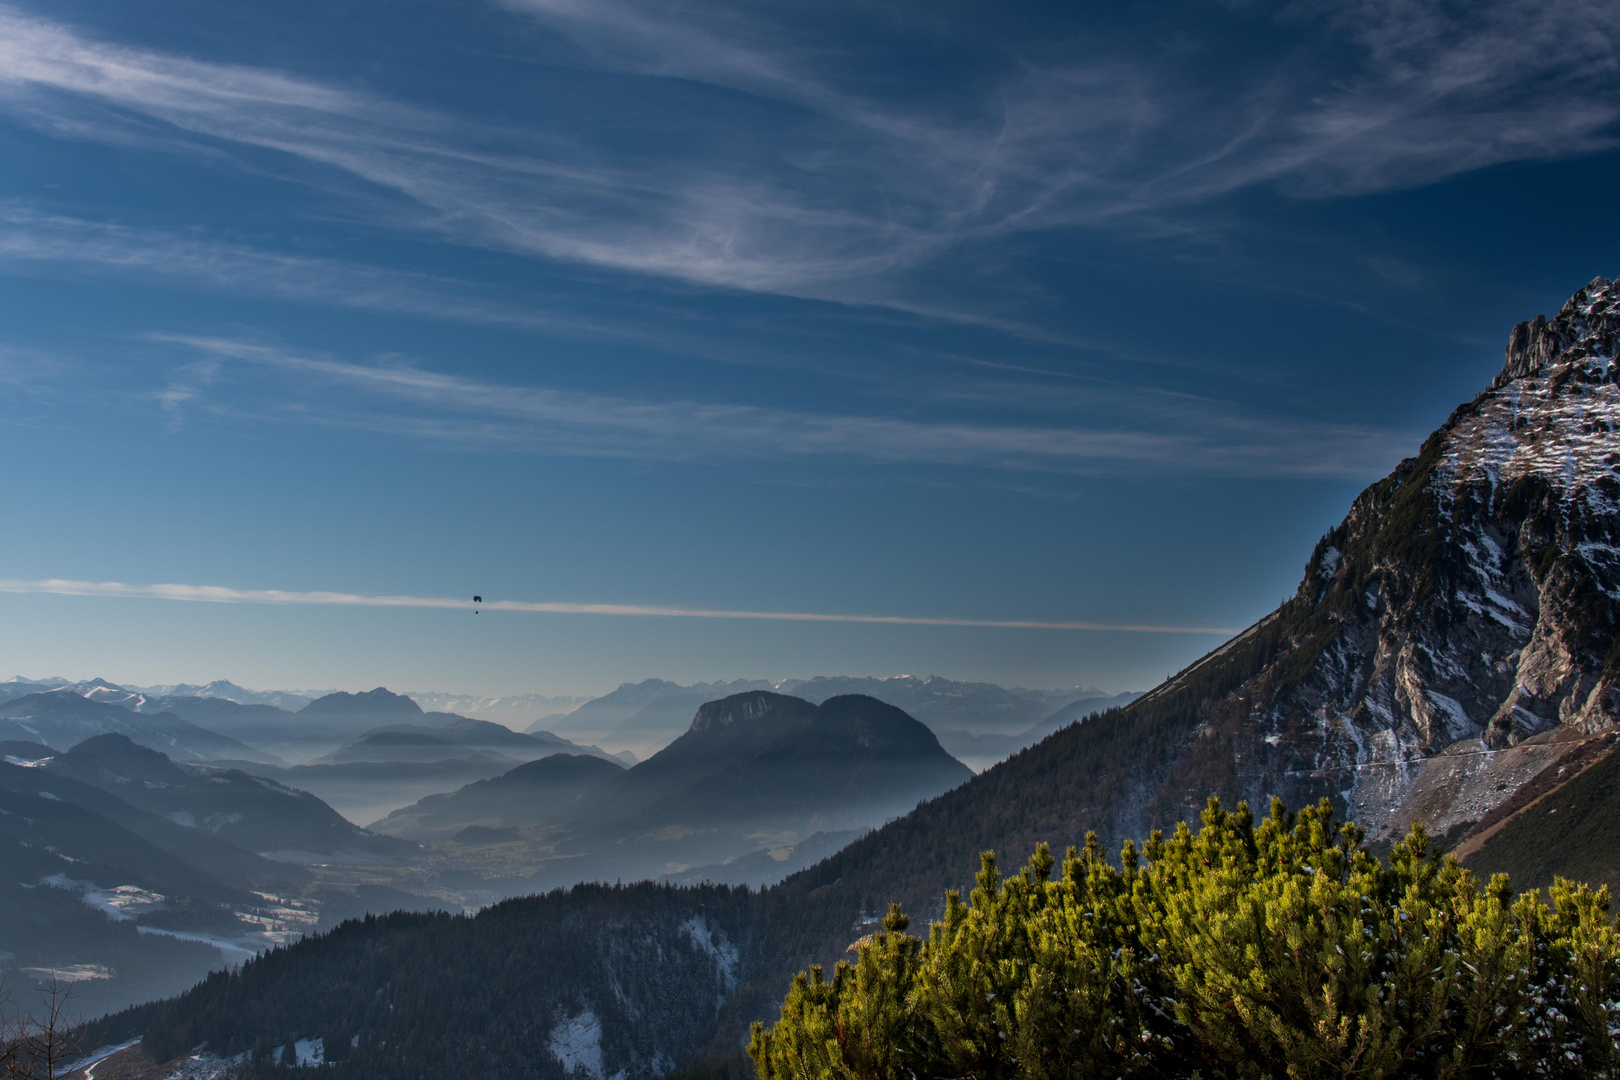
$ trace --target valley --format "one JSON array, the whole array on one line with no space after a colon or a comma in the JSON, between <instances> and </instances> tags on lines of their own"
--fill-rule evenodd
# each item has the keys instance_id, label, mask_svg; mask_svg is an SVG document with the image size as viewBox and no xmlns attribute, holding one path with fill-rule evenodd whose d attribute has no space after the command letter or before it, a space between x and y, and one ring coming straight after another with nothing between
<instances>
[{"instance_id":1,"label":"valley","mask_svg":"<svg viewBox=\"0 0 1620 1080\"><path fill-rule=\"evenodd\" d=\"M398 841L432 845L405 877L352 885L397 902L410 885L519 893L468 918L402 913L345 925L212 978L183 996L108 1019L110 1037L145 1036L140 1053L158 1063L194 1044L253 1062L264 1045L349 1034L355 1068L392 1077L425 1067L468 1076L523 1060L539 1075L655 1077L695 1057L736 1053L752 1019L771 1017L790 976L808 963L830 964L880 926L891 902L922 920L953 917L945 895L972 883L983 850L1017 866L1047 844L1101 859L1127 841L1126 870L1178 822L1229 822L1215 802L1355 819L1375 852L1452 850L1478 875L1509 871L1523 890L1550 885L1557 874L1612 881L1616 861L1618 580L1620 467L1605 435L1620 428L1620 293L1598 278L1555 317L1516 329L1501 376L1386 478L1366 490L1311 554L1298 592L1267 617L1144 695L1065 724L977 775L947 754L941 737L900 708L859 693L819 695L860 681L820 680L807 697L748 687L700 706L683 735L629 768L609 755L558 754L398 809L375 826ZM623 687L577 735L617 729L674 691L645 683ZM636 995L667 978L702 990L677 1016ZM1027 714L1007 706L976 737L1030 730ZM637 870L670 883L552 888L585 877L623 879ZM445 979L464 988L442 1014L422 992ZM516 1030L506 1012L513 1004L550 1021ZM483 1030L470 1057L459 1053L456 1031ZM696 884L690 873L723 882L729 864L742 887ZM340 889L342 874L329 864L318 872ZM508 966L507 943L521 940L519 961ZM758 875L765 859L788 876Z\"/></svg>"},{"instance_id":2,"label":"valley","mask_svg":"<svg viewBox=\"0 0 1620 1080\"><path fill-rule=\"evenodd\" d=\"M592 880L660 879L683 884L770 885L970 776L925 725L878 699L829 693L856 686L917 703L950 702L953 722L977 724L982 738L997 740L1052 698L1072 704L1072 697L902 677L896 680L813 680L820 702L734 684L685 687L656 680L626 686L554 725L618 748L573 741L530 721L521 732L499 723L422 708L413 698L384 690L305 697L289 692L253 692L224 681L202 686L127 688L99 679L80 684L16 679L0 685L6 739L0 745L0 795L13 800L0 820L25 872L6 892L0 964L23 987L65 972L80 1006L96 1014L180 991L206 974L355 916L398 910L474 910L504 898ZM667 717L688 715L674 736ZM1020 693L1024 713L1005 708Z\"/></svg>"}]
</instances>

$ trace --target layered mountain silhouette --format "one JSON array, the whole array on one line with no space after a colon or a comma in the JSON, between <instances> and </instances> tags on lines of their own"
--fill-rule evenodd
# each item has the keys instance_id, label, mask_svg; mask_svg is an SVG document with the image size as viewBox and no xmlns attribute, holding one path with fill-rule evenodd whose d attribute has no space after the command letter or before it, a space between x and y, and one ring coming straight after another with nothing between
<instances>
[{"instance_id":1,"label":"layered mountain silhouette","mask_svg":"<svg viewBox=\"0 0 1620 1080\"><path fill-rule=\"evenodd\" d=\"M44 767L50 754L28 765L8 748L0 767L0 931L0 967L11 984L32 982L31 974L61 969L75 979L74 1004L90 1014L185 989L211 970L247 954L244 946L224 956L213 941L240 941L262 930L268 921L244 922L272 905L265 896L301 889L308 875L300 868L270 861L203 830L182 826L168 817L143 810L97 787Z\"/></svg>"},{"instance_id":2,"label":"layered mountain silhouette","mask_svg":"<svg viewBox=\"0 0 1620 1080\"><path fill-rule=\"evenodd\" d=\"M788 680L777 689L817 703L839 695L864 694L900 708L942 736L947 732L1016 736L1078 702L1091 702L1088 712L1123 703L1103 691L1082 687L1053 691L1001 687L994 684L954 680L932 675L924 677L896 676L885 678L837 676L820 676L807 680Z\"/></svg>"},{"instance_id":3,"label":"layered mountain silhouette","mask_svg":"<svg viewBox=\"0 0 1620 1080\"><path fill-rule=\"evenodd\" d=\"M37 777L40 770L0 764L0 923L0 967L11 986L32 984L34 974L58 970L76 978L74 1005L91 1014L183 990L225 961L218 950L205 942L182 940L161 931L198 935L244 930L235 914L262 902L246 885L232 885L201 865L211 862L226 870L264 870L254 876L260 889L274 887L272 876L281 869L214 839L215 847L190 843L183 829L61 777Z\"/></svg>"},{"instance_id":4,"label":"layered mountain silhouette","mask_svg":"<svg viewBox=\"0 0 1620 1080\"><path fill-rule=\"evenodd\" d=\"M6 763L0 766L0 791L9 793L8 816L0 815L0 825L22 844L32 835L53 860L51 871L74 877L83 875L83 867L104 866L146 874L155 872L187 894L202 892L215 898L240 898L238 893L223 891L226 884L235 889L288 886L304 879L299 869L274 862L209 832L180 824L169 816L142 809L96 785L56 772L39 762L27 767ZM71 821L74 832L41 831ZM77 816L62 818L57 812L72 806ZM104 880L103 887L140 883ZM142 844L131 846L124 839L132 833ZM151 849L164 853L162 861L150 857Z\"/></svg>"},{"instance_id":5,"label":"layered mountain silhouette","mask_svg":"<svg viewBox=\"0 0 1620 1080\"><path fill-rule=\"evenodd\" d=\"M470 827L510 831L522 826L539 826L562 819L585 792L602 784L625 769L615 761L598 757L559 753L523 764L497 777L469 784L451 793L431 795L406 808L394 812L371 826L377 832L423 841L444 840Z\"/></svg>"},{"instance_id":6,"label":"layered mountain silhouette","mask_svg":"<svg viewBox=\"0 0 1620 1080\"><path fill-rule=\"evenodd\" d=\"M584 752L600 757L610 756L594 747L582 747L548 732L519 733L491 722L458 717L441 726L422 724L396 724L370 729L338 749L311 762L316 765L333 765L367 761L378 762L433 762L480 753L498 756L512 762L521 762L557 753ZM424 714L423 719L439 719L435 714Z\"/></svg>"},{"instance_id":7,"label":"layered mountain silhouette","mask_svg":"<svg viewBox=\"0 0 1620 1080\"><path fill-rule=\"evenodd\" d=\"M720 864L768 844L789 847L813 833L870 828L967 779L972 772L945 752L930 730L895 707L861 695L839 696L817 705L795 697L756 689L702 705L683 736L628 771L589 765L582 759L548 758L502 777L421 801L375 824L379 830L417 839L444 839L467 827L524 830L503 838L543 844L551 856L525 883L533 888L592 878L633 878L683 872L692 866ZM484 844L494 837L479 832L471 837Z\"/></svg>"},{"instance_id":8,"label":"layered mountain silhouette","mask_svg":"<svg viewBox=\"0 0 1620 1080\"><path fill-rule=\"evenodd\" d=\"M300 735L307 737L324 735L324 728L308 729L296 719L297 715L268 704L244 704L224 697L177 695L145 698L139 707L142 712L169 713L191 723L263 749L267 747L272 750L293 742Z\"/></svg>"},{"instance_id":9,"label":"layered mountain silhouette","mask_svg":"<svg viewBox=\"0 0 1620 1080\"><path fill-rule=\"evenodd\" d=\"M602 741L611 746L631 745L646 755L684 732L694 711L701 705L739 692L762 690L790 694L816 704L836 696L860 693L900 708L932 729L947 751L979 768L1015 752L1072 719L1068 714L1079 707L1082 715L1126 703L1136 694L1111 695L1083 687L1052 691L1005 688L992 684L957 681L936 676L850 677L819 676L808 680L791 679L775 684L758 680L682 685L657 678L626 684L563 715L550 715L535 721L529 730L548 728Z\"/></svg>"},{"instance_id":10,"label":"layered mountain silhouette","mask_svg":"<svg viewBox=\"0 0 1620 1080\"><path fill-rule=\"evenodd\" d=\"M37 742L55 746L71 746L99 734L118 733L143 746L180 758L189 760L238 759L276 765L282 762L237 740L191 723L172 713L144 714L110 702L90 700L71 690L59 689L25 695L0 705L0 739Z\"/></svg>"},{"instance_id":11,"label":"layered mountain silhouette","mask_svg":"<svg viewBox=\"0 0 1620 1080\"><path fill-rule=\"evenodd\" d=\"M567 714L553 714L542 717L525 729L530 732L547 729L579 737L604 740L615 746L627 744L653 750L685 731L693 714L702 704L744 691L773 689L772 684L759 680L749 680L681 685L663 679L649 678L637 683L624 683L609 693L585 702Z\"/></svg>"},{"instance_id":12,"label":"layered mountain silhouette","mask_svg":"<svg viewBox=\"0 0 1620 1080\"><path fill-rule=\"evenodd\" d=\"M44 762L45 773L71 777L182 826L214 835L241 848L283 861L314 862L346 861L389 862L409 854L413 846L370 833L349 822L314 795L236 770L178 765L163 754L135 744L119 733L96 736Z\"/></svg>"},{"instance_id":13,"label":"layered mountain silhouette","mask_svg":"<svg viewBox=\"0 0 1620 1080\"><path fill-rule=\"evenodd\" d=\"M340 747L370 730L398 724L440 726L462 719L451 714L426 713L412 699L381 687L362 693L335 692L312 700L294 712L263 702L243 702L212 694L150 696L123 690L126 704L145 713L167 712L293 762L305 762ZM253 697L297 702L291 695L257 695ZM83 686L70 688L83 693Z\"/></svg>"}]
</instances>

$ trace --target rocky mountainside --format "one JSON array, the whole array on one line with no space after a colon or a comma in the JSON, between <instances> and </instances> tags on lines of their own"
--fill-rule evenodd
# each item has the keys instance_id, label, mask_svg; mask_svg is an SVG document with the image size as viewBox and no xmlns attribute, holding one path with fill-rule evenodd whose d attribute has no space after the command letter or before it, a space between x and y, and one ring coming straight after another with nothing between
<instances>
[{"instance_id":1,"label":"rocky mountainside","mask_svg":"<svg viewBox=\"0 0 1620 1080\"><path fill-rule=\"evenodd\" d=\"M1483 393L1458 409L1415 455L1357 497L1344 521L1318 543L1295 595L1258 623L1129 705L1067 729L855 844L804 877L805 888L834 882L851 896L883 893L920 906L971 880L977 850L995 848L1011 861L1025 858L1038 840L1075 844L1094 829L1108 846L1197 815L1209 795L1263 806L1275 794L1296 805L1326 797L1385 840L1420 820L1449 843L1477 846L1478 836L1521 810L1520 790L1550 791L1603 758L1619 708L1620 624L1620 393L1615 356L1620 330L1620 290L1601 277L1577 293L1556 317L1522 324L1513 330L1502 372Z\"/></svg>"},{"instance_id":2,"label":"rocky mountainside","mask_svg":"<svg viewBox=\"0 0 1620 1080\"><path fill-rule=\"evenodd\" d=\"M1175 801L1176 776L1204 776L1216 755L1230 759L1231 793L1252 797L1294 786L1336 798L1377 836L1391 836L1419 819L1440 833L1467 831L1528 780L1615 722L1620 706L1620 433L1620 371L1614 360L1620 337L1620 289L1600 277L1578 292L1550 322L1541 317L1514 328L1502 373L1426 442L1419 455L1358 497L1344 521L1317 544L1296 597L1246 636L1149 696L1164 699L1205 668L1242 664L1262 640L1274 640L1265 664L1201 717L1200 746L1153 797Z\"/></svg>"}]
</instances>

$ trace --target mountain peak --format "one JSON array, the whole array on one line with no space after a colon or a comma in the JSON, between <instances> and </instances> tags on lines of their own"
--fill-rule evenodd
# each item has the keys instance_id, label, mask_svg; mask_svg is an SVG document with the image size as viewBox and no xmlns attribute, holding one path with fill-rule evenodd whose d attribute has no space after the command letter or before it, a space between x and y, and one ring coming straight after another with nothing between
<instances>
[{"instance_id":1,"label":"mountain peak","mask_svg":"<svg viewBox=\"0 0 1620 1080\"><path fill-rule=\"evenodd\" d=\"M1503 369L1491 388L1498 388L1513 380L1531 375L1553 361L1563 359L1609 359L1614 357L1620 336L1620 291L1614 282L1599 275L1577 292L1551 321L1540 315L1515 326L1510 335Z\"/></svg>"},{"instance_id":2,"label":"mountain peak","mask_svg":"<svg viewBox=\"0 0 1620 1080\"><path fill-rule=\"evenodd\" d=\"M409 697L391 692L381 686L370 691L358 693L336 692L317 699L300 711L313 714L368 715L421 715L422 711L419 705Z\"/></svg>"},{"instance_id":3,"label":"mountain peak","mask_svg":"<svg viewBox=\"0 0 1620 1080\"><path fill-rule=\"evenodd\" d=\"M228 680L214 680L202 687L200 693L196 696L210 696L239 701L244 698L252 696L253 692Z\"/></svg>"},{"instance_id":4,"label":"mountain peak","mask_svg":"<svg viewBox=\"0 0 1620 1080\"><path fill-rule=\"evenodd\" d=\"M184 777L188 776L168 755L135 742L122 732L107 732L86 739L71 747L66 753L66 757L89 759L137 767L143 774L133 778L152 779L158 773L164 774L164 778L174 776ZM124 775L131 775L126 767Z\"/></svg>"},{"instance_id":5,"label":"mountain peak","mask_svg":"<svg viewBox=\"0 0 1620 1080\"><path fill-rule=\"evenodd\" d=\"M1462 484L1483 483L1493 492L1530 479L1575 497L1608 503L1618 498L1615 431L1620 430L1620 368L1615 359L1620 343L1620 285L1599 276L1577 292L1551 321L1541 316L1513 328L1503 371L1485 392L1458 409L1412 463L1426 462L1440 484L1434 494L1447 503ZM1402 477L1427 480L1423 471L1403 468Z\"/></svg>"},{"instance_id":6,"label":"mountain peak","mask_svg":"<svg viewBox=\"0 0 1620 1080\"><path fill-rule=\"evenodd\" d=\"M751 724L767 717L782 715L798 720L814 711L814 706L802 698L761 690L754 690L740 693L704 704L698 709L690 728L692 734Z\"/></svg>"}]
</instances>

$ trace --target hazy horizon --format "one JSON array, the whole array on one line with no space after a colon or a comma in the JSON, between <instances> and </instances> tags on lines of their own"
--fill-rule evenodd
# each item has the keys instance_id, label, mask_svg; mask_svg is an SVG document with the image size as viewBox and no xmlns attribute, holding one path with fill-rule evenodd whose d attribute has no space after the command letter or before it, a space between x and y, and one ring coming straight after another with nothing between
<instances>
[{"instance_id":1,"label":"hazy horizon","mask_svg":"<svg viewBox=\"0 0 1620 1080\"><path fill-rule=\"evenodd\" d=\"M217 681L229 682L256 694L279 693L313 696L342 692L359 693L380 688L411 698L426 696L466 697L499 700L529 696L558 701L574 699L577 704L603 696L617 689L651 680L660 680L686 686L705 684L726 684L742 681L766 681L778 686L794 682L807 682L817 678L924 679L934 677L950 679L955 682L989 682L985 680L956 679L935 671L922 675L902 672L884 674L820 672L814 675L765 676L745 675L721 679L675 680L656 674L624 679L605 687L575 692L549 692L533 690L520 690L498 694L461 689L386 686L382 684L317 687L250 685L242 680L231 678L188 680L113 679L100 674L75 677L55 673L33 676L17 674L4 678L0 683L44 683L59 680L70 685L86 683L98 678L131 691L144 693L160 687L193 686L201 687ZM1010 690L1030 690L1059 693L1077 689L1095 690L1111 695L1144 689L1135 687L1112 688L1093 684L1075 684L1068 686L1004 686Z\"/></svg>"}]
</instances>

